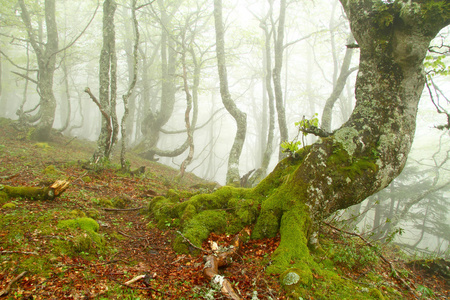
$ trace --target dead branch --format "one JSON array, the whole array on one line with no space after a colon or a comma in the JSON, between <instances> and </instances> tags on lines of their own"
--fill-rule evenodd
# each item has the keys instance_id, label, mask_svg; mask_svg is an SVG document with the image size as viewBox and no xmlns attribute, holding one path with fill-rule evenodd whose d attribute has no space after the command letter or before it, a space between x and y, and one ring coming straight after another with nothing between
<instances>
[{"instance_id":1,"label":"dead branch","mask_svg":"<svg viewBox=\"0 0 450 300\"><path fill-rule=\"evenodd\" d=\"M89 87L86 87L84 91L89 95L91 99L98 107L101 113L105 120L107 128L108 134L108 139L106 140L110 141L112 136L112 129L111 118L110 116L104 109L101 105L97 98L92 93Z\"/></svg>"},{"instance_id":2,"label":"dead branch","mask_svg":"<svg viewBox=\"0 0 450 300\"><path fill-rule=\"evenodd\" d=\"M15 187L4 185L0 185L0 190L8 195L8 197L21 197L34 200L52 200L62 194L69 186L70 182L66 180L56 180L53 184L48 187L41 188L39 187Z\"/></svg>"},{"instance_id":3,"label":"dead branch","mask_svg":"<svg viewBox=\"0 0 450 300\"><path fill-rule=\"evenodd\" d=\"M141 207L132 208L124 209L108 208L102 208L103 210L108 211L134 211L139 210L145 208L144 206L139 206Z\"/></svg>"},{"instance_id":4,"label":"dead branch","mask_svg":"<svg viewBox=\"0 0 450 300\"><path fill-rule=\"evenodd\" d=\"M20 172L10 175L6 176L0 176L0 179L3 179L8 180L13 178L16 177L22 173Z\"/></svg>"},{"instance_id":5,"label":"dead branch","mask_svg":"<svg viewBox=\"0 0 450 300\"><path fill-rule=\"evenodd\" d=\"M332 133L326 131L326 130L319 128L315 126L311 126L307 127L301 127L299 130L304 133L311 134L312 134L319 137L328 137L332 135Z\"/></svg>"},{"instance_id":6,"label":"dead branch","mask_svg":"<svg viewBox=\"0 0 450 300\"><path fill-rule=\"evenodd\" d=\"M232 299L238 300L242 299L234 290L230 282L224 276L220 275L218 269L231 263L232 257L236 255L237 252L241 246L242 242L242 236L245 229L237 234L233 239L230 246L226 250L219 253L215 253L208 255L205 259L205 266L203 270L203 273L206 278L210 280L211 284L215 286L219 286L222 293L226 296ZM247 234L249 233L245 231Z\"/></svg>"},{"instance_id":7,"label":"dead branch","mask_svg":"<svg viewBox=\"0 0 450 300\"><path fill-rule=\"evenodd\" d=\"M7 295L10 291L13 284L22 278L27 272L28 271L24 271L13 279L4 290L0 291L0 297Z\"/></svg>"},{"instance_id":8,"label":"dead branch","mask_svg":"<svg viewBox=\"0 0 450 300\"><path fill-rule=\"evenodd\" d=\"M40 254L36 252L20 251L12 251L2 250L4 251L0 251L0 255L5 254L16 254L33 255L38 255Z\"/></svg>"},{"instance_id":9,"label":"dead branch","mask_svg":"<svg viewBox=\"0 0 450 300\"><path fill-rule=\"evenodd\" d=\"M130 280L124 283L127 285L129 285L134 283L140 280L145 278L148 275L139 275Z\"/></svg>"}]
</instances>

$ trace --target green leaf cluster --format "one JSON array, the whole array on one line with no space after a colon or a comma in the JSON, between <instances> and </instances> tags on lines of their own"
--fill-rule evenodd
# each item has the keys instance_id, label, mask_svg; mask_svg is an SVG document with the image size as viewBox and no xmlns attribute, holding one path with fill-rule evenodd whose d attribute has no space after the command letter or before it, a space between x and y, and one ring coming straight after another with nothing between
<instances>
[{"instance_id":1,"label":"green leaf cluster","mask_svg":"<svg viewBox=\"0 0 450 300\"><path fill-rule=\"evenodd\" d=\"M446 64L444 60L446 57L446 55L434 56L429 55L426 58L424 65L427 70L427 72L428 76L432 76L439 75L446 76L450 75L450 66Z\"/></svg>"},{"instance_id":2,"label":"green leaf cluster","mask_svg":"<svg viewBox=\"0 0 450 300\"><path fill-rule=\"evenodd\" d=\"M305 137L309 134L307 133L302 131L302 129L308 129L312 127L319 127L319 122L318 115L317 113L310 119L303 118L301 121L294 123L297 128L298 126L298 133L296 137L291 141L283 141L280 146L281 146L283 152L292 154L300 150L302 142L298 140L298 138L301 131L304 138Z\"/></svg>"}]
</instances>

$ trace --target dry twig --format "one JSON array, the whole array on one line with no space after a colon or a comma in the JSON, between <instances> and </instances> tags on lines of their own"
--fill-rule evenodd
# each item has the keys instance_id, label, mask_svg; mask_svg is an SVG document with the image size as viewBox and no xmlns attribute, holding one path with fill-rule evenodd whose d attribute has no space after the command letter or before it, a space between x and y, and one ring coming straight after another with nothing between
<instances>
[{"instance_id":1,"label":"dry twig","mask_svg":"<svg viewBox=\"0 0 450 300\"><path fill-rule=\"evenodd\" d=\"M0 297L7 295L10 291L13 284L22 278L27 272L28 271L25 271L21 273L12 280L10 282L4 290L0 291Z\"/></svg>"}]
</instances>

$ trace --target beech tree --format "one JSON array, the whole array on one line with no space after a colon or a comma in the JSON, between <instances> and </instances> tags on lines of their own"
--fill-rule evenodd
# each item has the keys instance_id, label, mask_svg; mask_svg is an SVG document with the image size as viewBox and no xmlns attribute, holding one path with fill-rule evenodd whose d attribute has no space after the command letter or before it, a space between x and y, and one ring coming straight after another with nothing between
<instances>
[{"instance_id":1,"label":"beech tree","mask_svg":"<svg viewBox=\"0 0 450 300\"><path fill-rule=\"evenodd\" d=\"M270 274L280 274L282 283L291 296L301 297L313 281L312 268L317 265L312 259L309 251L320 246L316 233L322 220L334 212L362 202L365 198L387 186L403 169L414 137L417 109L425 81L423 64L430 42L442 28L450 24L450 2L441 0L423 1L340 0L348 18L353 34L360 48L360 64L355 86L356 106L348 121L332 133L316 128L303 128L314 132L321 137L315 144L301 149L281 161L273 171L253 189L239 189L225 186L212 194L197 195L181 203L175 194L167 198L155 197L149 207L162 226L167 219L180 218L183 235L174 240L174 246L177 251L189 251L190 244L185 239L197 246L213 231L234 233L248 225L253 225L251 238L273 237L279 232L281 237L280 244L271 257L271 265L265 269Z\"/></svg>"},{"instance_id":2,"label":"beech tree","mask_svg":"<svg viewBox=\"0 0 450 300\"><path fill-rule=\"evenodd\" d=\"M237 127L236 135L229 155L226 179L227 184L235 182L239 182L240 178L239 171L239 160L242 150L246 135L247 125L247 115L238 108L232 99L229 91L225 55L225 48L224 33L222 13L222 0L214 0L214 17L215 21L216 43L217 62L220 85L220 91L223 103L225 107L235 120Z\"/></svg>"},{"instance_id":3,"label":"beech tree","mask_svg":"<svg viewBox=\"0 0 450 300\"><path fill-rule=\"evenodd\" d=\"M45 0L45 17L46 39L45 43L41 40L41 36L36 34L36 30L33 26L33 21L26 5L23 0L18 0L21 11L21 17L25 26L30 43L35 53L39 70L35 83L40 96L39 109L37 113L33 116L21 114L23 118L30 123L39 122L35 130L32 135L32 138L38 140L48 140L50 136L50 131L52 128L55 117L56 101L53 91L53 78L56 67L56 56L58 49L58 36L55 11L55 0Z\"/></svg>"},{"instance_id":4,"label":"beech tree","mask_svg":"<svg viewBox=\"0 0 450 300\"><path fill-rule=\"evenodd\" d=\"M117 141L119 129L118 119L116 113L117 83L117 62L115 42L115 34L114 17L117 4L112 0L105 0L103 4L103 44L100 56L99 65L99 100L97 100L88 87L85 90L99 108L102 115L102 122L101 131L97 141L97 149L93 156L93 162L96 163L103 158L109 159L113 147Z\"/></svg>"}]
</instances>

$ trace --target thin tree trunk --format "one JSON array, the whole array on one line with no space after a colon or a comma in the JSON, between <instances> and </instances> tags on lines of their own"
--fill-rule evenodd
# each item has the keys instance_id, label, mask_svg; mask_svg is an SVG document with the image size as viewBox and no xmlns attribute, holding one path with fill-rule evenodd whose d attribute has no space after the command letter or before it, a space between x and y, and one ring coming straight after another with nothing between
<instances>
[{"instance_id":1,"label":"thin tree trunk","mask_svg":"<svg viewBox=\"0 0 450 300\"><path fill-rule=\"evenodd\" d=\"M275 65L273 71L273 79L277 112L279 129L280 131L280 142L288 141L289 138L288 133L286 118L285 107L282 90L281 81L281 74L283 58L284 44L284 32L286 9L286 0L280 0L280 10L278 22L278 26L277 35L274 34L275 54ZM283 152L280 145L279 150L279 160L283 159L287 154Z\"/></svg>"},{"instance_id":2,"label":"thin tree trunk","mask_svg":"<svg viewBox=\"0 0 450 300\"><path fill-rule=\"evenodd\" d=\"M132 0L131 12L132 16L133 27L135 36L134 40L133 55L133 67L131 73L132 77L127 93L123 96L124 114L121 121L121 133L122 137L121 144L121 152L120 157L122 171L123 170L129 171L125 156L126 152L127 132L127 119L129 111L128 100L131 96L135 87L137 81L138 65L138 52L139 40L140 36L138 23L136 15L136 0Z\"/></svg>"},{"instance_id":3,"label":"thin tree trunk","mask_svg":"<svg viewBox=\"0 0 450 300\"><path fill-rule=\"evenodd\" d=\"M334 105L339 98L346 84L347 78L352 72L357 70L357 68L350 69L350 65L352 57L353 52L353 48L347 48L344 57L337 80L334 81L334 85L333 90L326 102L323 110L321 122L321 128L327 132L331 132L332 118L332 114ZM350 44L354 42L353 36L350 36L347 41L347 44Z\"/></svg>"},{"instance_id":4,"label":"thin tree trunk","mask_svg":"<svg viewBox=\"0 0 450 300\"><path fill-rule=\"evenodd\" d=\"M239 167L239 161L246 135L247 119L246 114L239 110L235 103L232 99L228 87L228 83L225 54L225 50L224 31L222 17L222 0L214 0L214 13L216 37L216 51L220 84L220 91L223 103L228 112L232 115L236 122L237 128L236 134L233 145L230 151L228 162L228 166L226 180L227 184L232 183L240 182Z\"/></svg>"}]
</instances>

